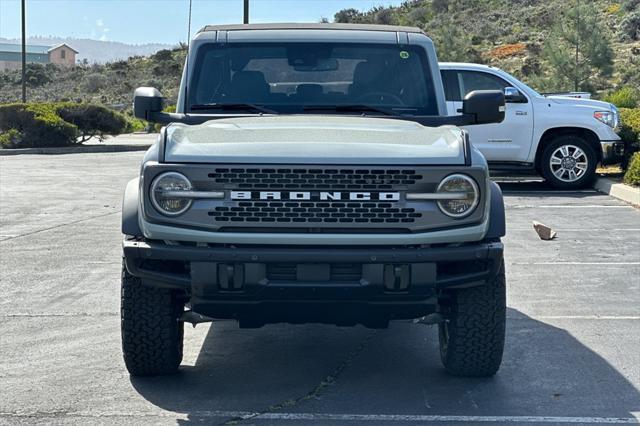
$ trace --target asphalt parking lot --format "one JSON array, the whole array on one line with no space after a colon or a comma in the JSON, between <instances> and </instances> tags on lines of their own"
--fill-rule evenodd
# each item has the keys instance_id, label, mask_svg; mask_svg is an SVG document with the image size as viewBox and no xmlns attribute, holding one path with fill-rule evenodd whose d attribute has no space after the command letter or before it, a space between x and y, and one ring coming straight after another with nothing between
<instances>
[{"instance_id":1,"label":"asphalt parking lot","mask_svg":"<svg viewBox=\"0 0 640 426\"><path fill-rule=\"evenodd\" d=\"M274 325L255 330L240 330L233 321L186 327L185 356L181 373L171 377L130 379L121 360L119 328L120 200L126 182L137 175L141 153L0 156L0 315L0 424L183 424L187 422L257 424L416 424L432 422L440 424L545 424L636 423L640 415L640 211L595 191L555 192L536 182L504 183L509 235L505 238L509 309L505 358L501 371L493 379L468 379L447 377L439 362L436 327L401 322L384 331L317 325L298 326ZM559 232L557 240L541 241L531 227L532 219L550 225Z\"/></svg>"}]
</instances>

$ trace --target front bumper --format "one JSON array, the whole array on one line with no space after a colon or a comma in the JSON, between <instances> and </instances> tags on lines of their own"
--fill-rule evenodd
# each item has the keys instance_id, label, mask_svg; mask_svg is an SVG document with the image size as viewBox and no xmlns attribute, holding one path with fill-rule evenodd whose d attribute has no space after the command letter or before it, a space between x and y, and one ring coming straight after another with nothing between
<instances>
[{"instance_id":1,"label":"front bumper","mask_svg":"<svg viewBox=\"0 0 640 426\"><path fill-rule=\"evenodd\" d=\"M624 141L620 140L613 140L609 141L601 141L602 153L602 164L607 165L616 164L621 162L623 158L625 149L625 145Z\"/></svg>"},{"instance_id":2,"label":"front bumper","mask_svg":"<svg viewBox=\"0 0 640 426\"><path fill-rule=\"evenodd\" d=\"M179 289L188 293L192 311L214 318L237 318L242 327L254 327L276 322L319 322L349 325L360 323L370 326L384 326L392 319L405 319L421 317L435 311L439 289L481 285L496 276L502 260L503 246L501 242L487 242L421 247L288 247L178 246L143 240L128 239L123 242L125 262L128 272L142 279L144 284Z\"/></svg>"}]
</instances>

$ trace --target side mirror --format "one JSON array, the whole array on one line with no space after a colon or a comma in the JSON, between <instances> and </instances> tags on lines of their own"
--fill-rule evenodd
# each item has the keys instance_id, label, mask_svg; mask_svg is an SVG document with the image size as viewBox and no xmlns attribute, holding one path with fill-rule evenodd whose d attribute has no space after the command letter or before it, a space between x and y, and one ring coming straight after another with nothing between
<instances>
[{"instance_id":1,"label":"side mirror","mask_svg":"<svg viewBox=\"0 0 640 426\"><path fill-rule=\"evenodd\" d=\"M149 87L138 87L134 93L133 108L134 116L147 121L154 122L157 115L162 114L163 105L164 99L161 94L160 91L155 88Z\"/></svg>"},{"instance_id":2,"label":"side mirror","mask_svg":"<svg viewBox=\"0 0 640 426\"><path fill-rule=\"evenodd\" d=\"M517 88L513 87L505 87L504 90L505 102L510 103L523 103L528 102L526 98Z\"/></svg>"},{"instance_id":3,"label":"side mirror","mask_svg":"<svg viewBox=\"0 0 640 426\"><path fill-rule=\"evenodd\" d=\"M505 112L505 97L502 91L496 90L476 90L467 94L463 101L462 113L476 118L472 124L480 124L499 123L504 120Z\"/></svg>"}]
</instances>

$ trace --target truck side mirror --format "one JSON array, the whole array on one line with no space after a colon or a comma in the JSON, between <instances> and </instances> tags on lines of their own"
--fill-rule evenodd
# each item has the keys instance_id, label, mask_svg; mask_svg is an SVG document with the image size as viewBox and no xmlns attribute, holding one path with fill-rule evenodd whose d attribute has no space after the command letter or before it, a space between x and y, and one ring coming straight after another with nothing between
<instances>
[{"instance_id":1,"label":"truck side mirror","mask_svg":"<svg viewBox=\"0 0 640 426\"><path fill-rule=\"evenodd\" d=\"M505 87L504 90L505 102L510 103L526 103L527 99L517 88L513 87Z\"/></svg>"},{"instance_id":2,"label":"truck side mirror","mask_svg":"<svg viewBox=\"0 0 640 426\"><path fill-rule=\"evenodd\" d=\"M141 119L152 122L155 122L155 116L162 113L164 99L158 89L150 87L140 87L135 90L134 95L133 106L134 116Z\"/></svg>"},{"instance_id":3,"label":"truck side mirror","mask_svg":"<svg viewBox=\"0 0 640 426\"><path fill-rule=\"evenodd\" d=\"M476 90L467 94L463 101L462 113L476 118L472 124L480 124L499 123L504 120L505 112L505 97L503 92L498 90Z\"/></svg>"}]
</instances>

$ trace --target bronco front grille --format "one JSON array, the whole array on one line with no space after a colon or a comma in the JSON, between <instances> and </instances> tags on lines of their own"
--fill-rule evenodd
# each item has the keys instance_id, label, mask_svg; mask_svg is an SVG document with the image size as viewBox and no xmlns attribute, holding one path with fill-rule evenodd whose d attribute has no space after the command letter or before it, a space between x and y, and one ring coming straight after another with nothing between
<instances>
[{"instance_id":1,"label":"bronco front grille","mask_svg":"<svg viewBox=\"0 0 640 426\"><path fill-rule=\"evenodd\" d=\"M357 223L361 224L382 223L411 223L423 215L412 208L401 208L393 203L377 202L330 202L308 201L301 202L287 201L280 202L268 201L242 201L237 203L236 207L219 206L207 213L219 222L243 222L258 223L273 222L296 223Z\"/></svg>"},{"instance_id":2,"label":"bronco front grille","mask_svg":"<svg viewBox=\"0 0 640 426\"><path fill-rule=\"evenodd\" d=\"M410 169L351 169L327 168L217 168L214 173L209 173L208 177L213 179L216 184L239 189L306 189L387 190L401 186L414 185L424 177Z\"/></svg>"}]
</instances>

